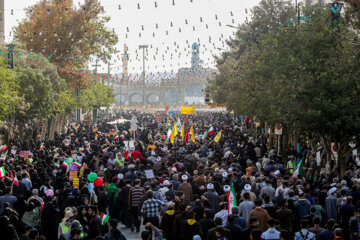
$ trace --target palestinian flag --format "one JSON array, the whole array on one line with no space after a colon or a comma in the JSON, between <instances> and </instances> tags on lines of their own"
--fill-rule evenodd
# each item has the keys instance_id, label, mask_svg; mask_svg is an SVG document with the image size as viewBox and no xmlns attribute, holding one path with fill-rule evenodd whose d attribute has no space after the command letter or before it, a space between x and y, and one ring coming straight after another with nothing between
<instances>
[{"instance_id":1,"label":"palestinian flag","mask_svg":"<svg viewBox=\"0 0 360 240\"><path fill-rule=\"evenodd\" d=\"M0 152L1 152L7 149L7 145L4 145L0 146Z\"/></svg>"},{"instance_id":2,"label":"palestinian flag","mask_svg":"<svg viewBox=\"0 0 360 240\"><path fill-rule=\"evenodd\" d=\"M102 225L105 225L109 219L109 216L103 213L100 214L101 220Z\"/></svg>"},{"instance_id":3,"label":"palestinian flag","mask_svg":"<svg viewBox=\"0 0 360 240\"><path fill-rule=\"evenodd\" d=\"M44 150L44 143L41 143L39 150L40 151Z\"/></svg>"},{"instance_id":4,"label":"palestinian flag","mask_svg":"<svg viewBox=\"0 0 360 240\"><path fill-rule=\"evenodd\" d=\"M3 165L0 169L0 177L3 178L4 178L6 173L5 168Z\"/></svg>"},{"instance_id":5,"label":"palestinian flag","mask_svg":"<svg viewBox=\"0 0 360 240\"><path fill-rule=\"evenodd\" d=\"M171 138L171 134L172 132L170 126L168 126L167 136L166 138L166 142L167 144L170 138Z\"/></svg>"},{"instance_id":6,"label":"palestinian flag","mask_svg":"<svg viewBox=\"0 0 360 240\"><path fill-rule=\"evenodd\" d=\"M232 214L232 207L237 206L236 195L233 185L233 184L231 180L230 187L230 192L229 190L227 195L228 207L228 213L231 214Z\"/></svg>"},{"instance_id":7,"label":"palestinian flag","mask_svg":"<svg viewBox=\"0 0 360 240\"><path fill-rule=\"evenodd\" d=\"M80 168L82 164L80 162L76 161L74 163L75 167L76 165L79 169Z\"/></svg>"},{"instance_id":8,"label":"palestinian flag","mask_svg":"<svg viewBox=\"0 0 360 240\"><path fill-rule=\"evenodd\" d=\"M212 125L210 125L209 130L206 132L204 134L202 138L203 140L207 138L206 137L210 134L214 133L214 129Z\"/></svg>"},{"instance_id":9,"label":"palestinian flag","mask_svg":"<svg viewBox=\"0 0 360 240\"><path fill-rule=\"evenodd\" d=\"M80 148L79 149L80 152L84 152L84 148L82 147Z\"/></svg>"},{"instance_id":10,"label":"palestinian flag","mask_svg":"<svg viewBox=\"0 0 360 240\"><path fill-rule=\"evenodd\" d=\"M294 179L292 178L299 176L299 175L303 175L303 160L301 160L298 165L297 165L291 178L292 181Z\"/></svg>"},{"instance_id":11,"label":"palestinian flag","mask_svg":"<svg viewBox=\"0 0 360 240\"><path fill-rule=\"evenodd\" d=\"M119 135L116 135L114 138L114 140L116 140L120 138Z\"/></svg>"},{"instance_id":12,"label":"palestinian flag","mask_svg":"<svg viewBox=\"0 0 360 240\"><path fill-rule=\"evenodd\" d=\"M19 186L19 183L16 173L15 176L13 180L13 184L16 184L14 185Z\"/></svg>"},{"instance_id":13,"label":"palestinian flag","mask_svg":"<svg viewBox=\"0 0 360 240\"><path fill-rule=\"evenodd\" d=\"M69 164L68 160L64 160L64 162L62 164L63 167L67 168L69 165Z\"/></svg>"},{"instance_id":14,"label":"palestinian flag","mask_svg":"<svg viewBox=\"0 0 360 240\"><path fill-rule=\"evenodd\" d=\"M60 166L59 162L54 162L54 164L58 169Z\"/></svg>"}]
</instances>

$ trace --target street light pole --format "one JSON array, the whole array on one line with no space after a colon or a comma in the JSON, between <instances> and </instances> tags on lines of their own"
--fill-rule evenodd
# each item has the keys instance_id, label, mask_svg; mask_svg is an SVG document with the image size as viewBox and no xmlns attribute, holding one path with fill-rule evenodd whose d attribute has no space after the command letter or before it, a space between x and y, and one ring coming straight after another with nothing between
<instances>
[{"instance_id":1,"label":"street light pole","mask_svg":"<svg viewBox=\"0 0 360 240\"><path fill-rule=\"evenodd\" d=\"M149 48L148 47L148 45L139 45L139 49L143 49L143 107L144 109L146 104L145 103L145 49Z\"/></svg>"}]
</instances>

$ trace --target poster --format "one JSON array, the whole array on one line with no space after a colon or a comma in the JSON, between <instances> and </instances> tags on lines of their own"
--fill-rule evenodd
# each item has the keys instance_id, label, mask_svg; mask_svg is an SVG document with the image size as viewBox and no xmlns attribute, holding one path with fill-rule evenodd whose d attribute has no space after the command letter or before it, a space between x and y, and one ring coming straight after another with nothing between
<instances>
[{"instance_id":1,"label":"poster","mask_svg":"<svg viewBox=\"0 0 360 240\"><path fill-rule=\"evenodd\" d=\"M79 178L73 178L73 187L75 187L79 188Z\"/></svg>"},{"instance_id":2,"label":"poster","mask_svg":"<svg viewBox=\"0 0 360 240\"><path fill-rule=\"evenodd\" d=\"M153 170L145 170L145 172L146 178L150 179L154 178L154 175Z\"/></svg>"},{"instance_id":3,"label":"poster","mask_svg":"<svg viewBox=\"0 0 360 240\"><path fill-rule=\"evenodd\" d=\"M20 151L19 156L22 158L27 158L29 156L30 152L28 151Z\"/></svg>"},{"instance_id":4,"label":"poster","mask_svg":"<svg viewBox=\"0 0 360 240\"><path fill-rule=\"evenodd\" d=\"M69 172L69 179L70 181L73 180L73 179L78 177L77 174L77 170L72 170L70 171Z\"/></svg>"}]
</instances>

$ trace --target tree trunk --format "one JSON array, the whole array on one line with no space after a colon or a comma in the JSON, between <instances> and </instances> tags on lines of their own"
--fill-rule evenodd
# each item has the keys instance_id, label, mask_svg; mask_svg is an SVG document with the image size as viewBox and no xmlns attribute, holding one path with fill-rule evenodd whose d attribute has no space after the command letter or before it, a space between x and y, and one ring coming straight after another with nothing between
<instances>
[{"instance_id":1,"label":"tree trunk","mask_svg":"<svg viewBox=\"0 0 360 240\"><path fill-rule=\"evenodd\" d=\"M41 139L44 140L45 140L47 131L47 121L45 120L42 121L41 132Z\"/></svg>"}]
</instances>

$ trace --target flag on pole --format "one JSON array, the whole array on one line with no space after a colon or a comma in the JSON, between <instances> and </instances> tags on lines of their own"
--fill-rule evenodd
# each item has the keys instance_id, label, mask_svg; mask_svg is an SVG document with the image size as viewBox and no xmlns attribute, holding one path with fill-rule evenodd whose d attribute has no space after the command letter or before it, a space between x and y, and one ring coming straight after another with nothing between
<instances>
[{"instance_id":1,"label":"flag on pole","mask_svg":"<svg viewBox=\"0 0 360 240\"><path fill-rule=\"evenodd\" d=\"M64 162L62 164L63 167L67 168L69 164L68 160L64 160Z\"/></svg>"},{"instance_id":2,"label":"flag on pole","mask_svg":"<svg viewBox=\"0 0 360 240\"><path fill-rule=\"evenodd\" d=\"M44 149L44 143L41 143L39 151L45 150Z\"/></svg>"},{"instance_id":3,"label":"flag on pole","mask_svg":"<svg viewBox=\"0 0 360 240\"><path fill-rule=\"evenodd\" d=\"M168 126L167 137L166 138L166 142L167 144L171 136L171 131L172 133L170 126Z\"/></svg>"},{"instance_id":4,"label":"flag on pole","mask_svg":"<svg viewBox=\"0 0 360 240\"><path fill-rule=\"evenodd\" d=\"M79 150L80 152L84 152L84 148L82 147L80 147Z\"/></svg>"},{"instance_id":5,"label":"flag on pole","mask_svg":"<svg viewBox=\"0 0 360 240\"><path fill-rule=\"evenodd\" d=\"M231 214L232 214L232 207L237 206L236 196L235 189L234 189L232 181L231 180L230 187L230 192L229 190L227 195L228 207L228 213Z\"/></svg>"},{"instance_id":6,"label":"flag on pole","mask_svg":"<svg viewBox=\"0 0 360 240\"><path fill-rule=\"evenodd\" d=\"M116 135L114 138L114 140L116 140L120 138L119 135Z\"/></svg>"},{"instance_id":7,"label":"flag on pole","mask_svg":"<svg viewBox=\"0 0 360 240\"><path fill-rule=\"evenodd\" d=\"M193 124L191 124L190 134L191 136L192 142L195 142L195 138L194 133Z\"/></svg>"},{"instance_id":8,"label":"flag on pole","mask_svg":"<svg viewBox=\"0 0 360 240\"><path fill-rule=\"evenodd\" d=\"M217 144L218 143L221 137L221 129L218 134L215 136L214 140Z\"/></svg>"},{"instance_id":9,"label":"flag on pole","mask_svg":"<svg viewBox=\"0 0 360 240\"><path fill-rule=\"evenodd\" d=\"M179 133L178 132L176 124L174 124L172 131L170 140L172 144L173 143L174 143L175 136Z\"/></svg>"},{"instance_id":10,"label":"flag on pole","mask_svg":"<svg viewBox=\"0 0 360 240\"><path fill-rule=\"evenodd\" d=\"M182 140L184 140L185 134L185 130L184 123L183 123L181 132L180 136L182 137Z\"/></svg>"},{"instance_id":11,"label":"flag on pole","mask_svg":"<svg viewBox=\"0 0 360 240\"><path fill-rule=\"evenodd\" d=\"M179 117L178 117L176 125L179 130L181 127L181 122Z\"/></svg>"},{"instance_id":12,"label":"flag on pole","mask_svg":"<svg viewBox=\"0 0 360 240\"><path fill-rule=\"evenodd\" d=\"M207 129L209 130L205 132L202 138L203 140L207 138L206 137L210 134L214 133L213 125L210 125L209 129Z\"/></svg>"},{"instance_id":13,"label":"flag on pole","mask_svg":"<svg viewBox=\"0 0 360 240\"><path fill-rule=\"evenodd\" d=\"M187 128L185 136L185 141L184 139L185 143L188 143L188 139L189 135L188 137L189 132L189 128Z\"/></svg>"},{"instance_id":14,"label":"flag on pole","mask_svg":"<svg viewBox=\"0 0 360 240\"><path fill-rule=\"evenodd\" d=\"M15 176L13 180L13 184L16 184L14 185L19 186L19 183L16 173Z\"/></svg>"},{"instance_id":15,"label":"flag on pole","mask_svg":"<svg viewBox=\"0 0 360 240\"><path fill-rule=\"evenodd\" d=\"M76 161L75 160L74 165L79 168L80 168L82 164L80 162Z\"/></svg>"},{"instance_id":16,"label":"flag on pole","mask_svg":"<svg viewBox=\"0 0 360 240\"><path fill-rule=\"evenodd\" d=\"M54 157L55 158L56 158L60 157L60 154L58 153L56 153Z\"/></svg>"},{"instance_id":17,"label":"flag on pole","mask_svg":"<svg viewBox=\"0 0 360 240\"><path fill-rule=\"evenodd\" d=\"M303 174L303 160L301 160L297 165L291 178L292 181L293 179L293 178Z\"/></svg>"},{"instance_id":18,"label":"flag on pole","mask_svg":"<svg viewBox=\"0 0 360 240\"><path fill-rule=\"evenodd\" d=\"M4 145L0 146L0 152L1 152L7 149L7 145Z\"/></svg>"},{"instance_id":19,"label":"flag on pole","mask_svg":"<svg viewBox=\"0 0 360 240\"><path fill-rule=\"evenodd\" d=\"M60 167L60 163L58 162L54 162L54 164L58 169Z\"/></svg>"},{"instance_id":20,"label":"flag on pole","mask_svg":"<svg viewBox=\"0 0 360 240\"><path fill-rule=\"evenodd\" d=\"M104 225L106 224L109 219L109 216L103 213L100 214L101 218L101 224Z\"/></svg>"},{"instance_id":21,"label":"flag on pole","mask_svg":"<svg viewBox=\"0 0 360 240\"><path fill-rule=\"evenodd\" d=\"M3 165L0 169L0 177L3 178L4 178L6 173L5 168Z\"/></svg>"}]
</instances>

